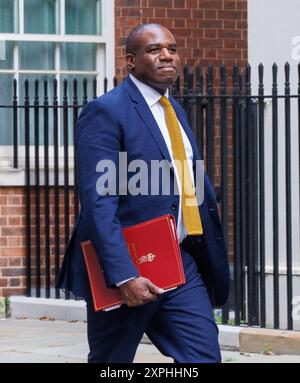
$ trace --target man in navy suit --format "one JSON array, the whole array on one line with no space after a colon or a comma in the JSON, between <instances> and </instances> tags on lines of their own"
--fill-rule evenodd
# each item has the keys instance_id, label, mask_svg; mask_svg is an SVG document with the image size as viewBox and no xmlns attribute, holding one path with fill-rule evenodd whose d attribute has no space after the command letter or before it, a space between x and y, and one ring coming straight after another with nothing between
<instances>
[{"instance_id":1,"label":"man in navy suit","mask_svg":"<svg viewBox=\"0 0 300 383\"><path fill-rule=\"evenodd\" d=\"M175 81L179 72L180 61L174 37L164 26L153 24L143 24L133 30L128 37L126 47L126 62L129 75L122 84L98 99L91 101L84 109L79 117L76 134L77 170L81 212L75 223L70 241L67 247L57 286L71 291L77 296L85 298L87 303L87 328L90 351L88 357L88 362L132 362L142 336L146 333L159 350L179 363L188 362L219 363L221 359L218 338L218 329L214 320L212 307L224 304L228 297L229 283L229 272L226 248L218 214L214 190L206 175L204 177L204 201L196 209L201 218L203 235L187 235L183 211L178 174L173 164L174 158L163 107L160 100L164 96L174 109L194 183L197 175L196 161L201 159L192 131L187 122L184 110L169 94L168 89ZM121 229L165 214L175 215L179 241L186 279L186 284L166 293L149 280L140 276L131 260ZM170 165L171 186L169 194L163 193L164 176L159 179L157 193L151 193L151 178L149 173L147 181L149 192L130 193L117 171L109 194L100 193L98 180L108 172L101 164L114 164L118 170L123 164L119 153L125 153L128 164L138 159L151 167L151 162L167 160ZM107 286L119 289L125 302L120 308L106 312L94 312L90 290L80 242L91 239L102 266Z\"/></svg>"}]
</instances>

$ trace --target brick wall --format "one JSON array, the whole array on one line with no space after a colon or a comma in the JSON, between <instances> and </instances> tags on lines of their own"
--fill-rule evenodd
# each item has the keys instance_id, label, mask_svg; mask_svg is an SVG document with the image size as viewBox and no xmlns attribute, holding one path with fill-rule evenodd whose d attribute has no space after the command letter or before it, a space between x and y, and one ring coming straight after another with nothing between
<instances>
[{"instance_id":1,"label":"brick wall","mask_svg":"<svg viewBox=\"0 0 300 383\"><path fill-rule=\"evenodd\" d=\"M25 259L26 250L25 249L25 196L22 188L9 188L1 187L0 190L0 296L4 296L16 294L25 294L25 267L26 266Z\"/></svg>"},{"instance_id":2,"label":"brick wall","mask_svg":"<svg viewBox=\"0 0 300 383\"><path fill-rule=\"evenodd\" d=\"M26 294L26 226L25 187L0 187L0 296L5 296L22 294ZM40 222L39 226L40 234L40 245L41 257L40 261L41 273L41 288L45 288L45 213L44 192L42 187L40 193ZM30 203L31 203L30 216L31 223L30 227L31 231L30 243L31 249L31 282L32 288L34 288L36 279L35 256L36 222L34 190L31 190ZM54 222L55 213L54 210L54 193L53 188L50 188L50 212L49 216L50 228L50 265L51 287L55 286L55 259ZM64 201L63 190L61 187L59 199L59 238L60 264L62 260L65 247L65 230ZM73 191L70 189L70 231L74 222L74 217L73 210L74 204Z\"/></svg>"},{"instance_id":3,"label":"brick wall","mask_svg":"<svg viewBox=\"0 0 300 383\"><path fill-rule=\"evenodd\" d=\"M160 23L170 29L176 39L183 64L194 66L197 62L206 65L210 62L218 65L223 62L230 67L235 63L244 66L247 61L247 0L116 0L115 4L116 22L116 73L119 78L125 77L124 61L126 37L133 28L141 23L150 22Z\"/></svg>"}]
</instances>

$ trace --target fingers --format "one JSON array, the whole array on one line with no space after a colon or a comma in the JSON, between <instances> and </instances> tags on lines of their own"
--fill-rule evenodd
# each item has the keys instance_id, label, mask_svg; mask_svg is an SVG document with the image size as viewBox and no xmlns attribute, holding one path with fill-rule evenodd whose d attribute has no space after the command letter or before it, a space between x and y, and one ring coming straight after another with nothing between
<instances>
[{"instance_id":1,"label":"fingers","mask_svg":"<svg viewBox=\"0 0 300 383\"><path fill-rule=\"evenodd\" d=\"M149 290L148 293L145 294L143 298L143 303L147 303L155 301L157 299L157 295L152 293Z\"/></svg>"},{"instance_id":2,"label":"fingers","mask_svg":"<svg viewBox=\"0 0 300 383\"><path fill-rule=\"evenodd\" d=\"M152 295L149 291L147 292L137 298L134 297L134 298L131 297L126 299L125 302L129 307L135 307L143 305L154 301L157 299L157 295L153 294Z\"/></svg>"},{"instance_id":3,"label":"fingers","mask_svg":"<svg viewBox=\"0 0 300 383\"><path fill-rule=\"evenodd\" d=\"M148 278L139 277L135 279L125 283L120 286L121 293L125 303L130 307L134 307L138 306L155 301L158 295L162 294L165 291L152 283Z\"/></svg>"},{"instance_id":4,"label":"fingers","mask_svg":"<svg viewBox=\"0 0 300 383\"><path fill-rule=\"evenodd\" d=\"M149 290L152 294L155 294L159 295L165 292L165 291L154 284L149 280L147 280L147 286Z\"/></svg>"}]
</instances>

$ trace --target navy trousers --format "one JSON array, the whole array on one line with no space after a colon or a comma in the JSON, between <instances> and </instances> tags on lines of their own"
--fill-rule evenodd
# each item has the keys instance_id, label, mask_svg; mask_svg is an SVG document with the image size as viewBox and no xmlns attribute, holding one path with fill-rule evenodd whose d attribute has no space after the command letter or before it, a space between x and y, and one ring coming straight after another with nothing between
<instances>
[{"instance_id":1,"label":"navy trousers","mask_svg":"<svg viewBox=\"0 0 300 383\"><path fill-rule=\"evenodd\" d=\"M152 342L163 355L173 358L175 363L221 363L221 358L218 337L218 329L216 325L206 287L197 268L195 261L187 251L181 247L181 251L186 278L186 284L159 296L155 302L132 308L124 305L117 309L106 312L95 312L91 302L87 301L87 331L89 348L88 363L132 363L138 346L144 333L146 333Z\"/></svg>"}]
</instances>

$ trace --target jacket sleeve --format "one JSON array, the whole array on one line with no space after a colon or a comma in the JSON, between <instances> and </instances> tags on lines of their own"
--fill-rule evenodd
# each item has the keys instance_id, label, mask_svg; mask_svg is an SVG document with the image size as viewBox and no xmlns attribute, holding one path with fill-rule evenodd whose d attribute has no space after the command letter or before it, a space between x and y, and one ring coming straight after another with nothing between
<instances>
[{"instance_id":1,"label":"jacket sleeve","mask_svg":"<svg viewBox=\"0 0 300 383\"><path fill-rule=\"evenodd\" d=\"M75 140L77 159L77 165L78 187L81 206L81 216L88 233L89 237L93 244L103 270L107 286L113 286L116 282L134 277L139 275L131 259L117 214L119 200L118 189L119 154L121 147L122 131L116 117L112 111L98 99L90 102L83 110L78 120ZM116 177L110 180L112 191L117 193L101 194L97 182L101 176L105 175L109 168ZM109 165L106 169L99 170L100 163Z\"/></svg>"}]
</instances>

